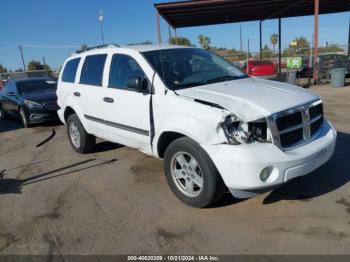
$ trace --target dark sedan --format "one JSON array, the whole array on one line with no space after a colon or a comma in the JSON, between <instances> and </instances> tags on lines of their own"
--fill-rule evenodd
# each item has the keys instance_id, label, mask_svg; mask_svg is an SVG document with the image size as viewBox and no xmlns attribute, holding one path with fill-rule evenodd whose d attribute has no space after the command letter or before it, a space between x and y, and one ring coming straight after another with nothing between
<instances>
[{"instance_id":1,"label":"dark sedan","mask_svg":"<svg viewBox=\"0 0 350 262\"><path fill-rule=\"evenodd\" d=\"M57 111L59 108L57 104L57 94L56 96L57 83L53 79L47 78L28 78L24 79L19 79L9 80L0 92L0 120L4 119L11 116L19 117L24 127L28 127L31 124L44 122L50 120L57 119Z\"/></svg>"}]
</instances>

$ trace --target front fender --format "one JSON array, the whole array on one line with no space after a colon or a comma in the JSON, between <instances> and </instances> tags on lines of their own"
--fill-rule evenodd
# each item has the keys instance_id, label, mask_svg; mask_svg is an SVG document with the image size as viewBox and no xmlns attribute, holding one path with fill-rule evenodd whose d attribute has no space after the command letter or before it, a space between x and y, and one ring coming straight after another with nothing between
<instances>
[{"instance_id":1,"label":"front fender","mask_svg":"<svg viewBox=\"0 0 350 262\"><path fill-rule=\"evenodd\" d=\"M165 132L176 132L184 135L190 138L200 144L217 144L225 142L226 140L218 121L213 120L212 126L208 126L192 116L187 115L179 113L173 113L168 115L164 118L158 124L158 126L154 140L157 143L160 136Z\"/></svg>"}]
</instances>

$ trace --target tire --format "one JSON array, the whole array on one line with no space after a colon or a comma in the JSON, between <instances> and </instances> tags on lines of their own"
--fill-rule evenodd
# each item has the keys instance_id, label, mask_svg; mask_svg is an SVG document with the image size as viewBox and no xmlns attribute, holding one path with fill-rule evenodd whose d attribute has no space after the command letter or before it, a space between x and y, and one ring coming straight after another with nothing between
<instances>
[{"instance_id":1,"label":"tire","mask_svg":"<svg viewBox=\"0 0 350 262\"><path fill-rule=\"evenodd\" d=\"M7 118L7 117L6 113L3 109L1 105L0 106L0 121L8 119Z\"/></svg>"},{"instance_id":2,"label":"tire","mask_svg":"<svg viewBox=\"0 0 350 262\"><path fill-rule=\"evenodd\" d=\"M199 144L188 138L184 137L176 140L169 145L165 153L164 162L164 170L167 181L171 189L178 198L185 203L191 206L200 208L207 207L215 203L223 194L226 187L218 171L208 154L203 150ZM180 164L181 162L185 164L181 168Z\"/></svg>"},{"instance_id":3,"label":"tire","mask_svg":"<svg viewBox=\"0 0 350 262\"><path fill-rule=\"evenodd\" d=\"M68 117L67 122L66 129L67 127L67 134L71 145L73 149L77 152L82 154L87 153L93 151L96 145L96 140L95 136L88 134L83 126L81 122L76 114L73 114Z\"/></svg>"},{"instance_id":4,"label":"tire","mask_svg":"<svg viewBox=\"0 0 350 262\"><path fill-rule=\"evenodd\" d=\"M28 120L23 108L19 108L19 115L23 128L28 128L29 126Z\"/></svg>"}]
</instances>

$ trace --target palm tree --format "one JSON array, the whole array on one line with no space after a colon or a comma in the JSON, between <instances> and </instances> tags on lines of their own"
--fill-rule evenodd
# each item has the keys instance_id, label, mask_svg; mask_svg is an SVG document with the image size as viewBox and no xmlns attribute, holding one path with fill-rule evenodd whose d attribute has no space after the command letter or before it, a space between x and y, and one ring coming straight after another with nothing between
<instances>
[{"instance_id":1,"label":"palm tree","mask_svg":"<svg viewBox=\"0 0 350 262\"><path fill-rule=\"evenodd\" d=\"M278 34L274 33L270 36L270 41L273 46L273 50L275 53L275 46L278 42L278 36L279 38Z\"/></svg>"},{"instance_id":2,"label":"palm tree","mask_svg":"<svg viewBox=\"0 0 350 262\"><path fill-rule=\"evenodd\" d=\"M203 35L199 35L198 37L199 43L200 44L202 48L209 49L211 41L209 37Z\"/></svg>"}]
</instances>

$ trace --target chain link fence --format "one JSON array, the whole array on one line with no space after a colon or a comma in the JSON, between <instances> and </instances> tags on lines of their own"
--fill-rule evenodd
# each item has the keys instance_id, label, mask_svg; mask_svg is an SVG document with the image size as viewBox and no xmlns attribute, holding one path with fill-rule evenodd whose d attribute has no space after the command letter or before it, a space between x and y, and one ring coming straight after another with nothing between
<instances>
[{"instance_id":1,"label":"chain link fence","mask_svg":"<svg viewBox=\"0 0 350 262\"><path fill-rule=\"evenodd\" d=\"M279 60L279 50L267 50L260 52L244 52L228 50L216 50L216 52L224 57L249 74L250 73L247 69L247 63L249 59L251 65L256 61L260 61L260 64L271 62L275 67L276 73L276 80L283 81L287 81L289 73L295 73L296 77L296 84L303 86L309 85L312 83L314 67L313 48L289 48L281 51L281 63ZM329 82L331 70L335 68L347 68L347 74L350 74L350 70L349 45L333 45L328 47L319 47L318 52L317 70L320 83ZM298 61L298 65L296 64L293 65L294 61Z\"/></svg>"}]
</instances>

